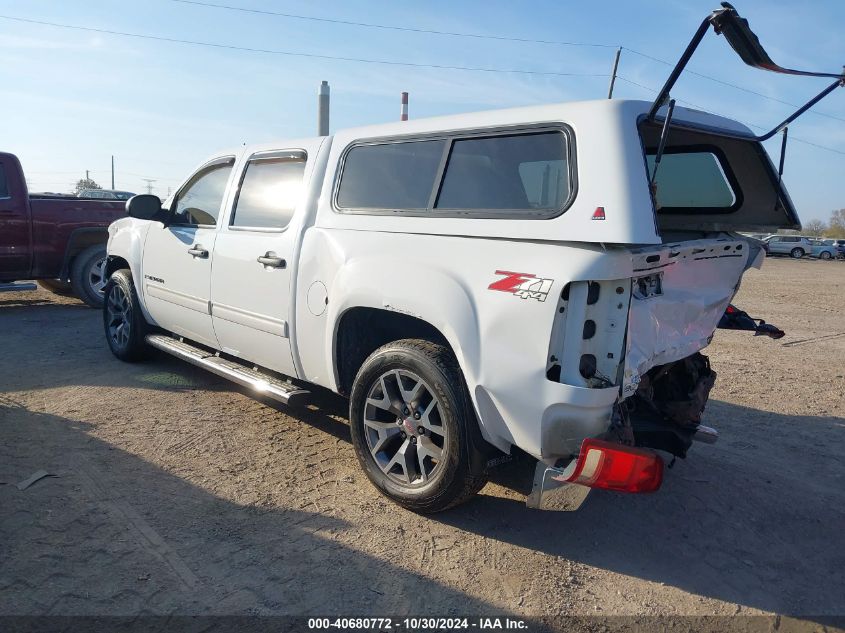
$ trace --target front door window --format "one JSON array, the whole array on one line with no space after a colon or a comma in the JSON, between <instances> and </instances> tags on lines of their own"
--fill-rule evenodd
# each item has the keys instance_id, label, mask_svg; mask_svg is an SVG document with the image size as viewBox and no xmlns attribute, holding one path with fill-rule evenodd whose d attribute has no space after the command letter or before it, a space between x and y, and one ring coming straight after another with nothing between
<instances>
[{"instance_id":1,"label":"front door window","mask_svg":"<svg viewBox=\"0 0 845 633\"><path fill-rule=\"evenodd\" d=\"M199 171L177 195L172 206L173 216L171 224L197 226L215 226L220 213L225 192L234 161L233 159L228 159L208 166Z\"/></svg>"}]
</instances>

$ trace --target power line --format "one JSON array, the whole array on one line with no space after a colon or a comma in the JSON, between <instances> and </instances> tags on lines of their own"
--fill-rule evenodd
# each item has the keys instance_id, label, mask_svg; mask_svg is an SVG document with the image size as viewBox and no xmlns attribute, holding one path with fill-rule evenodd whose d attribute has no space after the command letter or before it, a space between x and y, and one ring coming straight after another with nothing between
<instances>
[{"instance_id":1,"label":"power line","mask_svg":"<svg viewBox=\"0 0 845 633\"><path fill-rule=\"evenodd\" d=\"M493 73L578 77L610 77L605 73L571 73L552 71L456 66L337 56L302 52L255 48L176 38L57 23L5 15L0 15L0 19L60 28L142 39L249 52L331 60L408 67ZM424 32L463 37L475 37L487 39L497 39L578 46L597 46L613 48L614 46L599 44L562 42L470 34L444 32L332 20L324 18L313 18L319 21L327 21L371 27ZM688 71L692 74L772 100L794 107L794 105L700 73ZM200 2L196 0L172 0L177 2L237 10L241 8ZM836 153L845 155L843 151L794 137L796 141ZM660 91L618 75L618 79L655 93ZM626 47L620 48L652 60L671 65L671 63ZM251 9L247 11L307 19L312 18ZM845 122L845 119L810 110L811 113ZM678 101L703 110L708 110L689 102L678 99ZM759 129L766 129L758 125L750 125Z\"/></svg>"},{"instance_id":2,"label":"power line","mask_svg":"<svg viewBox=\"0 0 845 633\"><path fill-rule=\"evenodd\" d=\"M790 133L789 139L801 143L842 155L845 155L845 151L823 145L796 137ZM708 108L682 99L677 99L678 102L685 104L693 108L725 118L732 118L715 112ZM629 79L621 75L617 75L617 78L627 83L638 87L653 93L657 94L660 90L645 85ZM756 129L767 131L772 128L748 123L749 126Z\"/></svg>"},{"instance_id":3,"label":"power line","mask_svg":"<svg viewBox=\"0 0 845 633\"><path fill-rule=\"evenodd\" d=\"M287 18L368 28L439 35L444 36L487 40L582 47L611 48L620 48L640 57L672 67L676 64L632 48L615 44L535 39L486 34L444 31L344 20L311 16L213 3L196 0L172 0L173 2L204 7ZM687 69L686 73L790 107L797 108L801 106L703 73ZM845 118L817 111L810 111L815 114L845 123Z\"/></svg>"},{"instance_id":4,"label":"power line","mask_svg":"<svg viewBox=\"0 0 845 633\"><path fill-rule=\"evenodd\" d=\"M618 48L618 46L608 44L535 39L483 34L446 31L373 23L369 23L294 14L273 11L204 2L196 0L171 0L178 3L250 13L268 15L287 18L360 27L438 35L445 36L527 43L606 48Z\"/></svg>"},{"instance_id":5,"label":"power line","mask_svg":"<svg viewBox=\"0 0 845 633\"><path fill-rule=\"evenodd\" d=\"M312 53L246 47L152 35L57 23L4 15L0 15L0 19L96 33L183 44L249 52L331 60L406 67L427 68L479 72L552 76L585 77L608 77L608 73L576 73L549 71L476 67L430 64L374 59L334 56Z\"/></svg>"}]
</instances>

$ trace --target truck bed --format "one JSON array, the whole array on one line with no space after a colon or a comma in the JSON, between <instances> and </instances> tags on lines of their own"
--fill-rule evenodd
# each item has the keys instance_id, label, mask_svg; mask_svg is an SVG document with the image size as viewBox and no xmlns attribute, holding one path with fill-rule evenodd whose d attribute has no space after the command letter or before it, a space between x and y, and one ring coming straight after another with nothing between
<instances>
[{"instance_id":1,"label":"truck bed","mask_svg":"<svg viewBox=\"0 0 845 633\"><path fill-rule=\"evenodd\" d=\"M30 200L33 252L32 277L56 277L63 268L68 245L71 240L71 234L99 232L103 236L109 224L116 219L125 215L125 201L117 201L84 199L71 196L29 195Z\"/></svg>"}]
</instances>

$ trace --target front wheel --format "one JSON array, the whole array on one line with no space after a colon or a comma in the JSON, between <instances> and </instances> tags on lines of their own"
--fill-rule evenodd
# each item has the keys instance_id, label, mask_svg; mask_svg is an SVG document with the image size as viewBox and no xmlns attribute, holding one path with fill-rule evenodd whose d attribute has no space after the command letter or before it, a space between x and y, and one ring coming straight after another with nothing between
<instances>
[{"instance_id":1,"label":"front wheel","mask_svg":"<svg viewBox=\"0 0 845 633\"><path fill-rule=\"evenodd\" d=\"M106 338L110 349L115 356L123 361L132 362L145 358L149 351L145 338L149 327L141 311L130 271L124 268L113 273L104 289L103 321Z\"/></svg>"},{"instance_id":2,"label":"front wheel","mask_svg":"<svg viewBox=\"0 0 845 633\"><path fill-rule=\"evenodd\" d=\"M424 513L441 511L467 500L486 484L484 461L478 458L475 438L478 428L461 372L452 352L442 345L423 340L409 339L390 343L376 350L364 363L354 380L350 401L350 420L352 440L358 460L369 479L384 495L407 509Z\"/></svg>"},{"instance_id":3,"label":"front wheel","mask_svg":"<svg viewBox=\"0 0 845 633\"><path fill-rule=\"evenodd\" d=\"M105 276L105 268L107 256L105 244L91 246L75 256L71 269L70 281L75 295L91 307L100 309L103 305L104 291L107 280Z\"/></svg>"},{"instance_id":4,"label":"front wheel","mask_svg":"<svg viewBox=\"0 0 845 633\"><path fill-rule=\"evenodd\" d=\"M821 260L830 260L832 256L830 252L826 251L822 251L819 256Z\"/></svg>"},{"instance_id":5,"label":"front wheel","mask_svg":"<svg viewBox=\"0 0 845 633\"><path fill-rule=\"evenodd\" d=\"M799 259L803 257L805 253L803 249L799 248L795 248L791 250L790 255L792 258Z\"/></svg>"}]
</instances>

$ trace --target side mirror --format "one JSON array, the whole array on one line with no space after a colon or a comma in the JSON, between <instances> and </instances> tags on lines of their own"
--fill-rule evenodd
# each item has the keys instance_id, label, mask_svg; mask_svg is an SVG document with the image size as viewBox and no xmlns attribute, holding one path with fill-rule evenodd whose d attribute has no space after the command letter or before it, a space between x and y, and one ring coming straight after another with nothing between
<instances>
[{"instance_id":1,"label":"side mirror","mask_svg":"<svg viewBox=\"0 0 845 633\"><path fill-rule=\"evenodd\" d=\"M131 197L126 203L126 210L128 215L134 218L146 220L154 220L164 222L168 214L166 210L162 209L162 201L157 196L148 194L141 194Z\"/></svg>"}]
</instances>

